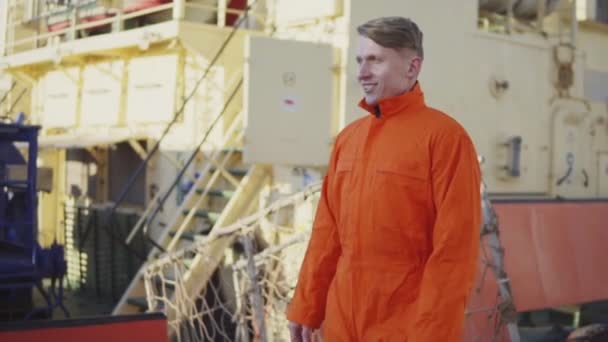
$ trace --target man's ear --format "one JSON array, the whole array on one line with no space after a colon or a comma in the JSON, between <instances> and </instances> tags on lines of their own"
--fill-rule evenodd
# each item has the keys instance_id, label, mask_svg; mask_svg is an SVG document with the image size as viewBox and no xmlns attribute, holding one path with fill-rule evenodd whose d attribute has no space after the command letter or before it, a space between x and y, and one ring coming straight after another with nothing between
<instances>
[{"instance_id":1,"label":"man's ear","mask_svg":"<svg viewBox=\"0 0 608 342\"><path fill-rule=\"evenodd\" d=\"M408 68L408 76L416 76L419 74L421 67L422 63L422 59L418 56L413 56L410 61Z\"/></svg>"}]
</instances>

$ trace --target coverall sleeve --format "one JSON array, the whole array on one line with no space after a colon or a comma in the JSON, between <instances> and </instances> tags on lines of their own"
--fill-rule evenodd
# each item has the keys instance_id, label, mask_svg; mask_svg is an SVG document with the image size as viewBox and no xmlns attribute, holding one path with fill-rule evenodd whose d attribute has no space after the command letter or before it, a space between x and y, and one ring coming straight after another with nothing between
<instances>
[{"instance_id":1,"label":"coverall sleeve","mask_svg":"<svg viewBox=\"0 0 608 342\"><path fill-rule=\"evenodd\" d=\"M312 328L318 328L324 320L326 302L328 290L334 276L341 251L335 218L329 198L328 193L336 168L336 148L333 149L327 173L324 179L321 195L316 214L308 247L301 268L297 285L294 296L287 310L287 319Z\"/></svg>"},{"instance_id":2,"label":"coverall sleeve","mask_svg":"<svg viewBox=\"0 0 608 342\"><path fill-rule=\"evenodd\" d=\"M476 274L479 243L479 232L481 220L480 173L475 150L470 138L465 133L440 136L432 150L431 172L434 204L436 209L436 219L432 233L433 249L424 269L412 332L408 340L415 342L458 341L462 339L466 303Z\"/></svg>"}]
</instances>

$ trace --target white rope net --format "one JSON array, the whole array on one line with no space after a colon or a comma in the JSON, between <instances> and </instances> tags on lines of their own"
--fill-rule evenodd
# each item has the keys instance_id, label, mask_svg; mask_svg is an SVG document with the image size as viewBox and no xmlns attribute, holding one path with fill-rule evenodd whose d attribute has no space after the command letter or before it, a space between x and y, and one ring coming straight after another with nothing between
<instances>
[{"instance_id":1,"label":"white rope net","mask_svg":"<svg viewBox=\"0 0 608 342\"><path fill-rule=\"evenodd\" d=\"M145 275L148 304L152 311L162 311L167 315L171 339L177 341L289 341L285 311L296 284L300 266L307 246L321 184L315 184L303 192L282 199L267 208L228 227L218 229L209 236L180 251L164 255L148 265ZM502 274L503 282L507 282L501 263L494 262L496 256L502 257L492 252L500 249L491 233L486 232L482 238L482 250L480 254L480 273L466 313L465 341L512 341L501 313L508 313L511 307L498 288L495 274Z\"/></svg>"},{"instance_id":2,"label":"white rope net","mask_svg":"<svg viewBox=\"0 0 608 342\"><path fill-rule=\"evenodd\" d=\"M191 246L172 253L165 254L147 266L145 276L148 306L152 311L161 311L167 314L170 334L174 341L285 341L289 339L284 311L295 286L300 265L306 249L321 185L317 183L296 194L278 200L268 207L227 227L213 229L213 233L194 242Z\"/></svg>"}]
</instances>

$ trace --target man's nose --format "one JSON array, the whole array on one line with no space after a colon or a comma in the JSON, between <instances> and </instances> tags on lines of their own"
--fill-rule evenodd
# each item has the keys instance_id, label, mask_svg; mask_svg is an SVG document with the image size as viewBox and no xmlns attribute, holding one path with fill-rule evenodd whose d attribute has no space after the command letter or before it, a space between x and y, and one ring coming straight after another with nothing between
<instances>
[{"instance_id":1,"label":"man's nose","mask_svg":"<svg viewBox=\"0 0 608 342\"><path fill-rule=\"evenodd\" d=\"M360 80L364 80L370 78L371 75L369 67L367 63L364 62L360 64L358 72L358 79Z\"/></svg>"}]
</instances>

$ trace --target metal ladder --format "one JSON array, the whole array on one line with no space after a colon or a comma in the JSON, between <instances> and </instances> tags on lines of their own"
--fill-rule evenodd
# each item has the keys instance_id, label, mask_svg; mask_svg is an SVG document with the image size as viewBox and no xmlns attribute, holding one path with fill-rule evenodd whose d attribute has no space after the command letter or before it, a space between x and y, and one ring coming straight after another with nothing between
<instances>
[{"instance_id":1,"label":"metal ladder","mask_svg":"<svg viewBox=\"0 0 608 342\"><path fill-rule=\"evenodd\" d=\"M243 133L238 130L241 114L237 114L233 119L227 132L223 133L223 140L220 146L216 146L208 156L202 150L203 144L220 117L226 112L232 100L240 89L243 83L242 75L229 100L224 105L222 112L211 125L211 129L207 133L197 148L197 152L206 156L209 161L201 171L200 176L189 190L182 203L168 224L162 224L162 230L159 236L153 243L157 249L152 249L147 257L146 261L152 260L159 251L168 252L182 245L185 239L191 241L207 232L193 229L192 222L194 217L205 220L212 227L228 219L234 219L240 215L241 206L232 202L240 202L239 189L244 189L247 194L252 186L258 192L259 180L264 178L265 172L258 167L254 167L247 169L230 169L226 166L230 163L233 154L240 154L239 150L228 148L232 141L239 143ZM114 315L140 312L147 309L143 272L146 266L145 261L112 312ZM147 231L171 191L181 177L192 160L192 155L190 160L179 173L171 189L154 198L144 212L141 218L125 241L127 245L139 230ZM247 19L250 9L258 2L254 0L249 5L219 49L219 50L195 85L196 90L204 78L205 79L211 68L223 54L228 44L239 29L240 23ZM211 197L228 199L229 203L218 211L205 210L201 208L205 199ZM220 176L228 181L236 190L214 189L213 186ZM186 104L194 94L194 90L184 101L178 113L182 112ZM176 120L177 114L174 119L167 127L163 133L162 140ZM159 142L153 147L158 148Z\"/></svg>"},{"instance_id":2,"label":"metal ladder","mask_svg":"<svg viewBox=\"0 0 608 342\"><path fill-rule=\"evenodd\" d=\"M254 166L250 168L230 168L239 163L241 151L237 149L227 147L241 141L243 133L240 129L240 114L233 119L223 137L222 141L209 152L199 151L206 159L206 163L199 171L200 175L192 185L181 203L167 224L160 224L162 229L155 242L156 246L160 248L150 252L147 260L152 260L161 252L170 252L208 234L219 223L225 224L228 218L234 217L242 214L243 209L235 210L238 206L243 189L249 189L249 183L258 182L265 172L261 171L261 167ZM138 312L146 309L145 300L145 290L142 275L146 264L144 263L115 308L112 314L121 314ZM147 208L127 239L127 244L134 237L138 230L147 230L156 215L162 208L162 204L159 193ZM218 210L213 210L205 207L207 203L214 200L219 200ZM195 218L205 223L201 226L195 224ZM258 185L254 187L257 194ZM218 183L223 180L223 186Z\"/></svg>"}]
</instances>

